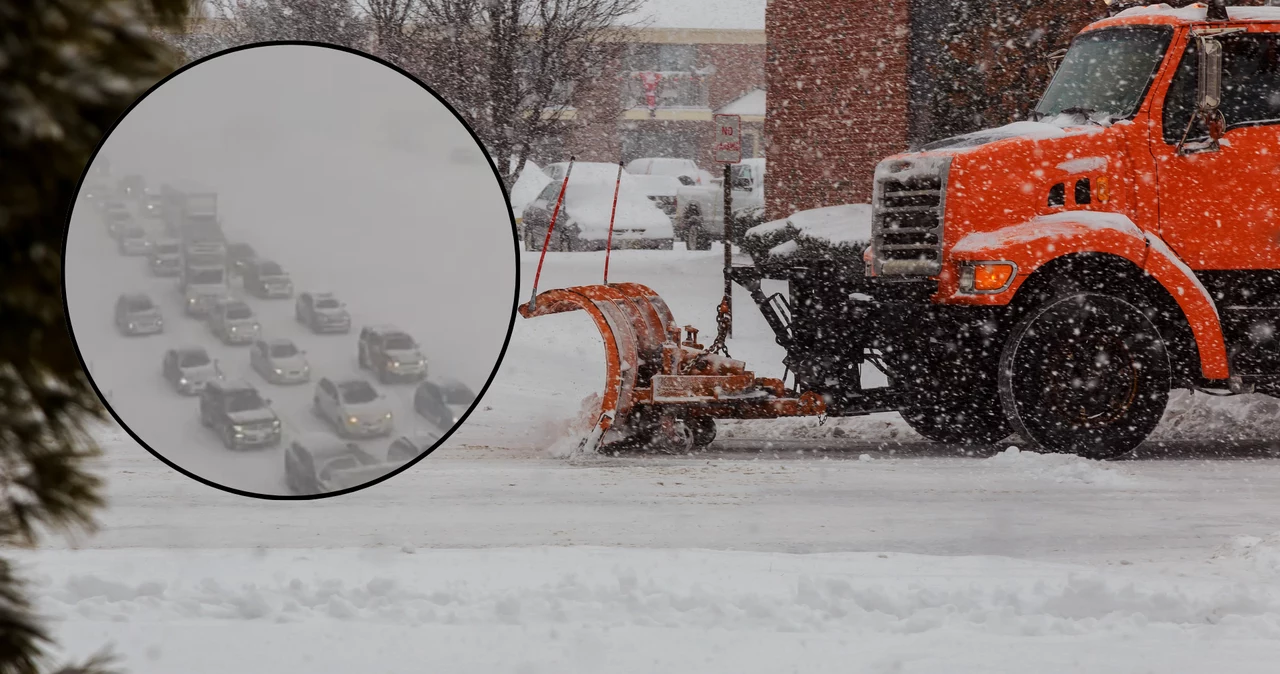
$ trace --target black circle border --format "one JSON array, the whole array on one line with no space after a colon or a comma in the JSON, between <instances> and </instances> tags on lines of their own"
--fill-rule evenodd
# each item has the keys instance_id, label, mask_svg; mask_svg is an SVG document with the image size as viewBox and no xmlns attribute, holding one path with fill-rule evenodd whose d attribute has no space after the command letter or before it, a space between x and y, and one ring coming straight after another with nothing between
<instances>
[{"instance_id":1,"label":"black circle border","mask_svg":"<svg viewBox=\"0 0 1280 674\"><path fill-rule=\"evenodd\" d=\"M521 265L519 234L507 189L492 157L471 126L446 99L425 83L402 68L375 55L350 47L317 41L301 40L271 40L238 45L214 52L184 64L151 86L127 107L104 133L85 166L67 211L61 255L62 296L63 311L74 350L88 381L107 411L128 435L159 460L179 473L204 485L235 495L271 501L308 501L343 496L375 486L404 472L430 455L450 438L467 420L479 405L491 386L506 356L514 329L520 295ZM356 486L321 494L265 494L228 487L200 476L178 465L158 452L134 432L111 406L93 378L76 339L67 299L66 258L73 212L79 203L79 195L97 157L111 135L135 107L171 79L196 66L218 57L245 50L274 46L294 46L315 47L343 52L364 58L394 71L420 87L442 104L465 128L488 162L503 195L511 225L515 288L512 297L511 315L503 344L489 377L471 405L452 426L428 449L394 471Z\"/></svg>"}]
</instances>

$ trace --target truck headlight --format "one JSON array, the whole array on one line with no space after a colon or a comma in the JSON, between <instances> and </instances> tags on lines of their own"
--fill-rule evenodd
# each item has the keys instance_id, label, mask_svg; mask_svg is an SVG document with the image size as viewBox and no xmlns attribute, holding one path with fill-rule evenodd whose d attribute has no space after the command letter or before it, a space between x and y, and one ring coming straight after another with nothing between
<instances>
[{"instance_id":1,"label":"truck headlight","mask_svg":"<svg viewBox=\"0 0 1280 674\"><path fill-rule=\"evenodd\" d=\"M1008 289L1015 279L1017 272L1017 265L1010 261L981 261L960 263L958 284L960 292L974 294L996 294Z\"/></svg>"}]
</instances>

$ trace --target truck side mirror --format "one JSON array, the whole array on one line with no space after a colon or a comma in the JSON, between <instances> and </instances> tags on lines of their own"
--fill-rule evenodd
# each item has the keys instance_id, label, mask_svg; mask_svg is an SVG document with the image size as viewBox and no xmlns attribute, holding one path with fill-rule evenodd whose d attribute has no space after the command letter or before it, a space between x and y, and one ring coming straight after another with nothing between
<instances>
[{"instance_id":1,"label":"truck side mirror","mask_svg":"<svg viewBox=\"0 0 1280 674\"><path fill-rule=\"evenodd\" d=\"M1219 41L1209 38L1201 38L1198 53L1198 67L1197 110L1203 114L1216 112L1221 99L1222 57L1222 47Z\"/></svg>"},{"instance_id":2,"label":"truck side mirror","mask_svg":"<svg viewBox=\"0 0 1280 674\"><path fill-rule=\"evenodd\" d=\"M1218 142L1225 133L1225 120L1220 110L1223 60L1221 42L1209 36L1197 36L1197 62L1198 70L1195 109L1188 122L1182 138L1177 145L1177 151L1181 154L1187 151L1187 138L1196 121L1202 121L1209 136L1209 143L1205 144L1196 143L1195 151L1214 150L1218 148Z\"/></svg>"}]
</instances>

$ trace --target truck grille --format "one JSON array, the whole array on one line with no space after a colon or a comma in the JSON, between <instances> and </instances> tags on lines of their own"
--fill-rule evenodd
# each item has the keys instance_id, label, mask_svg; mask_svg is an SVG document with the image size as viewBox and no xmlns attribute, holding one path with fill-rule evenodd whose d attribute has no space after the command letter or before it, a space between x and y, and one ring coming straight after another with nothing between
<instances>
[{"instance_id":1,"label":"truck grille","mask_svg":"<svg viewBox=\"0 0 1280 674\"><path fill-rule=\"evenodd\" d=\"M946 179L950 158L921 158L914 160L892 160L877 168L874 188L872 242L874 253L874 272L882 276L933 276L940 273Z\"/></svg>"}]
</instances>

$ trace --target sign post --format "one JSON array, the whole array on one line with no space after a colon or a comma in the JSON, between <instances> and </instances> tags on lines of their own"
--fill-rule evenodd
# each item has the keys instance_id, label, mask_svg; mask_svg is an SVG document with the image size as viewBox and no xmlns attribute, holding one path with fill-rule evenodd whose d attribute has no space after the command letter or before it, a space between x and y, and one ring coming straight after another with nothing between
<instances>
[{"instance_id":1,"label":"sign post","mask_svg":"<svg viewBox=\"0 0 1280 674\"><path fill-rule=\"evenodd\" d=\"M741 133L741 120L739 115L718 114L713 116L716 133L714 148L714 161L724 164L723 177L723 196L724 296L719 312L718 320L720 333L723 337L717 339L718 346L723 346L722 339L732 337L732 277L731 279L733 218L731 191L732 187L732 165L742 161Z\"/></svg>"}]
</instances>

